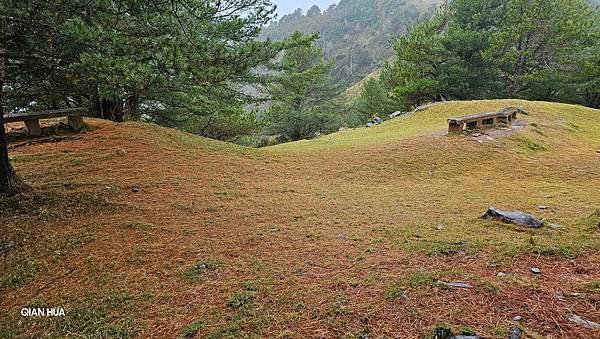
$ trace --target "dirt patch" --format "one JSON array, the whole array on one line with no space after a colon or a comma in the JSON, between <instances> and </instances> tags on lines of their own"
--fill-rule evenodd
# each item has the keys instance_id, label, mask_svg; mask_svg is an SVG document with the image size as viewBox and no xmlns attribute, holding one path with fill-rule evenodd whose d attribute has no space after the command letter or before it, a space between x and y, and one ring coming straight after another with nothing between
<instances>
[{"instance_id":1,"label":"dirt patch","mask_svg":"<svg viewBox=\"0 0 600 339\"><path fill-rule=\"evenodd\" d=\"M506 127L502 127L492 128L475 131L465 132L467 136L469 136L475 140L479 142L493 142L497 139L505 138L515 133L516 132L524 130L527 126L526 122L520 119L513 122L512 126Z\"/></svg>"}]
</instances>

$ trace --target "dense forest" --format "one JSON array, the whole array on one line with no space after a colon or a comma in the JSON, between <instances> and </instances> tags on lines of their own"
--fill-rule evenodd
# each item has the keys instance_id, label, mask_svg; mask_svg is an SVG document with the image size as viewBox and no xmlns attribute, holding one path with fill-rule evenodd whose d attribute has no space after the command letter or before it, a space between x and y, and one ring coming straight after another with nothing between
<instances>
[{"instance_id":1,"label":"dense forest","mask_svg":"<svg viewBox=\"0 0 600 339\"><path fill-rule=\"evenodd\" d=\"M298 9L294 13L284 16L277 21L272 22L261 32L261 37L282 40L290 36L293 32L298 31L307 34L318 32L321 36L317 44L323 49L326 60L333 60L335 64L332 70L332 74L335 79L350 83L360 80L393 55L391 40L401 34L405 33L408 27L421 19L428 18L442 1L438 0L343 0L323 11L317 6L313 6L304 13L302 9Z\"/></svg>"},{"instance_id":2,"label":"dense forest","mask_svg":"<svg viewBox=\"0 0 600 339\"><path fill-rule=\"evenodd\" d=\"M369 80L362 89L362 94L357 103L364 111L386 113L400 107L409 109L422 103L445 100L459 100L497 98L510 98L577 103L592 107L600 107L600 22L598 8L585 0L552 0L536 1L514 0L454 0L439 10L430 18L410 28L408 34L399 37L394 41L395 58L382 69L379 78Z\"/></svg>"}]
</instances>

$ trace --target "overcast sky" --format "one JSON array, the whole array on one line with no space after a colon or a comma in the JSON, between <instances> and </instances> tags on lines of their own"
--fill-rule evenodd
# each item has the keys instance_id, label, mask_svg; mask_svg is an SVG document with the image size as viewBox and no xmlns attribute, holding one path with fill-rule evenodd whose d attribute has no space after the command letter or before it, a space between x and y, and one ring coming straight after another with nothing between
<instances>
[{"instance_id":1,"label":"overcast sky","mask_svg":"<svg viewBox=\"0 0 600 339\"><path fill-rule=\"evenodd\" d=\"M327 9L330 4L339 2L336 0L272 0L278 7L277 11L278 15L278 18L286 14L292 13L296 8L303 8L304 12L312 6L316 4L323 10Z\"/></svg>"}]
</instances>

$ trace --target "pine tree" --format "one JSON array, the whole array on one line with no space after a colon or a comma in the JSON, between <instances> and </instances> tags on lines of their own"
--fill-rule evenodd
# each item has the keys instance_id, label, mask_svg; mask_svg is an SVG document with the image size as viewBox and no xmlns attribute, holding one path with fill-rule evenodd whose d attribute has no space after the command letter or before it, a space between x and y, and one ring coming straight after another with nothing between
<instances>
[{"instance_id":1,"label":"pine tree","mask_svg":"<svg viewBox=\"0 0 600 339\"><path fill-rule=\"evenodd\" d=\"M117 121L144 116L160 121L182 121L188 116L237 115L253 98L243 93L244 85L264 81L252 71L257 67L270 62L285 46L284 42L257 41L260 30L273 17L274 7L268 0L244 0L228 1L212 0L130 1L108 0L5 0L0 2L1 44L0 58L3 66L1 106L3 114L21 110L52 109L74 106L88 107L92 115ZM0 123L0 192L11 192L18 188L19 182L10 164L3 115Z\"/></svg>"},{"instance_id":2,"label":"pine tree","mask_svg":"<svg viewBox=\"0 0 600 339\"><path fill-rule=\"evenodd\" d=\"M4 90L3 92L5 75L5 57L6 51L0 47L0 194L12 194L18 192L21 186L20 181L16 175L8 156L8 143L4 123ZM0 24L3 33L4 31L4 24Z\"/></svg>"},{"instance_id":3,"label":"pine tree","mask_svg":"<svg viewBox=\"0 0 600 339\"><path fill-rule=\"evenodd\" d=\"M355 104L356 107L362 115L363 120L367 120L375 114L380 116L384 116L394 112L400 108L400 104L390 96L387 90L380 79L369 79L363 86L360 96Z\"/></svg>"},{"instance_id":4,"label":"pine tree","mask_svg":"<svg viewBox=\"0 0 600 339\"><path fill-rule=\"evenodd\" d=\"M295 46L286 50L280 60L274 64L273 71L277 73L267 87L267 91L272 101L272 105L267 114L272 133L280 134L292 140L297 140L311 137L318 133L327 133L337 128L339 124L338 104L333 100L340 91L334 84L329 74L333 66L331 62L324 62L322 50L314 44L319 35L305 35L296 31L290 38L289 43Z\"/></svg>"},{"instance_id":5,"label":"pine tree","mask_svg":"<svg viewBox=\"0 0 600 339\"><path fill-rule=\"evenodd\" d=\"M92 115L118 121L128 118L137 118L142 115L159 119L175 119L185 115L227 114L240 111L252 98L243 93L244 86L260 80L251 70L266 63L281 51L284 44L256 40L261 28L273 17L274 7L269 1L259 0L219 1L215 0L180 0L147 2L139 0L126 1L110 0L5 0L0 5L1 17L11 18L14 37L10 45L7 72L11 81L7 95L9 111L29 106L34 100L38 108L54 108L74 105L88 107Z\"/></svg>"},{"instance_id":6,"label":"pine tree","mask_svg":"<svg viewBox=\"0 0 600 339\"><path fill-rule=\"evenodd\" d=\"M597 16L586 0L510 0L503 3L502 20L496 25L496 29L490 38L490 45L483 54L496 65L502 76L511 97L522 96L527 98L530 93L540 99L551 100L561 89L556 80L564 74L572 71L574 66L572 57L593 43L589 36L598 30Z\"/></svg>"},{"instance_id":7,"label":"pine tree","mask_svg":"<svg viewBox=\"0 0 600 339\"><path fill-rule=\"evenodd\" d=\"M387 90L394 93L398 100L408 107L428 101L494 98L521 98L525 99L582 103L595 107L600 106L597 82L597 61L599 57L599 11L590 6L588 0L454 0L430 19L410 29L408 34L397 39L394 45L396 56L394 62L384 68L381 77Z\"/></svg>"}]
</instances>

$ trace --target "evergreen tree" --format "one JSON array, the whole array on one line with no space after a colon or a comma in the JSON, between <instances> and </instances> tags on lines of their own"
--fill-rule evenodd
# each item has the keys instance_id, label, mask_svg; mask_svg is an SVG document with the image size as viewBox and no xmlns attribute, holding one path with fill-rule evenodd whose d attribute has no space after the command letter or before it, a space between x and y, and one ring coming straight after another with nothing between
<instances>
[{"instance_id":1,"label":"evergreen tree","mask_svg":"<svg viewBox=\"0 0 600 339\"><path fill-rule=\"evenodd\" d=\"M412 28L407 35L399 37L394 44L396 58L394 62L384 67L381 77L386 87L393 91L396 98L408 109L413 106L429 101L439 100L443 93L442 85L440 77L441 69L447 61L447 53L442 42L442 37L437 33L446 26L445 13L441 13L433 18Z\"/></svg>"},{"instance_id":2,"label":"evergreen tree","mask_svg":"<svg viewBox=\"0 0 600 339\"><path fill-rule=\"evenodd\" d=\"M3 58L0 58L0 194L9 194L17 192L19 188L19 181L11 164L8 155L8 143L4 123L4 93L3 89L4 85L4 78L5 74L4 69L5 67ZM0 48L0 54L4 54L5 50Z\"/></svg>"},{"instance_id":3,"label":"evergreen tree","mask_svg":"<svg viewBox=\"0 0 600 339\"><path fill-rule=\"evenodd\" d=\"M581 49L587 48L593 42L589 37L598 26L594 19L598 19L586 0L509 0L503 4L503 15L491 37L490 45L483 54L496 65L511 97L517 96L530 97L551 100L556 97L561 88L555 80L561 77L561 73L572 71L572 61L572 56L579 55Z\"/></svg>"},{"instance_id":4,"label":"evergreen tree","mask_svg":"<svg viewBox=\"0 0 600 339\"><path fill-rule=\"evenodd\" d=\"M277 73L266 89L272 101L272 105L267 113L267 117L272 133L280 134L292 140L296 140L313 137L317 133L326 133L335 130L339 125L338 104L333 100L339 92L329 75L333 63L323 61L323 51L313 43L319 35L306 36L299 32L295 32L290 38L290 42L296 46L285 51L278 62L273 67L273 71Z\"/></svg>"},{"instance_id":5,"label":"evergreen tree","mask_svg":"<svg viewBox=\"0 0 600 339\"><path fill-rule=\"evenodd\" d=\"M597 64L599 49L599 12L584 0L454 0L428 20L412 28L406 36L399 37L394 44L396 59L382 71L381 80L388 92L392 92L407 108L427 101L514 97L526 99L583 103L598 108Z\"/></svg>"},{"instance_id":6,"label":"evergreen tree","mask_svg":"<svg viewBox=\"0 0 600 339\"><path fill-rule=\"evenodd\" d=\"M392 97L379 79L369 79L362 88L360 96L355 103L355 107L363 115L361 120L365 121L372 117L375 114L383 117L398 110L400 107L399 103Z\"/></svg>"},{"instance_id":7,"label":"evergreen tree","mask_svg":"<svg viewBox=\"0 0 600 339\"><path fill-rule=\"evenodd\" d=\"M268 63L287 45L283 42L276 43L256 40L263 26L273 17L274 7L269 0L181 0L161 1L125 0L6 0L0 2L0 18L2 29L0 57L2 64L2 93L0 105L5 113L38 109L52 109L75 106L87 106L92 115L118 121L129 117L135 119L143 115L156 121L180 123L190 116L240 116L245 105L253 101L252 97L244 93L244 86L263 81L253 70ZM18 183L8 157L6 135L2 116L0 122L0 192L14 191Z\"/></svg>"},{"instance_id":8,"label":"evergreen tree","mask_svg":"<svg viewBox=\"0 0 600 339\"><path fill-rule=\"evenodd\" d=\"M6 66L6 57L7 51L4 47L7 42L7 32L8 28L7 21L0 18L0 102L0 194L12 194L18 192L21 187L20 181L11 165L8 153L8 142L6 134L4 119L5 105L5 79L6 74L5 70Z\"/></svg>"},{"instance_id":9,"label":"evergreen tree","mask_svg":"<svg viewBox=\"0 0 600 339\"><path fill-rule=\"evenodd\" d=\"M0 4L2 18L10 18L12 27L9 34L14 37L8 46L7 74L10 81L7 92L9 110L29 108L34 100L37 108L56 108L64 106L87 106L93 115L119 121L127 117L138 118L141 114L158 119L176 119L187 114L205 115L239 113L252 98L243 93L243 86L260 80L251 70L266 63L281 51L285 44L255 40L261 29L273 16L274 7L268 0L175 0L171 1L75 0L7 0Z\"/></svg>"}]
</instances>

